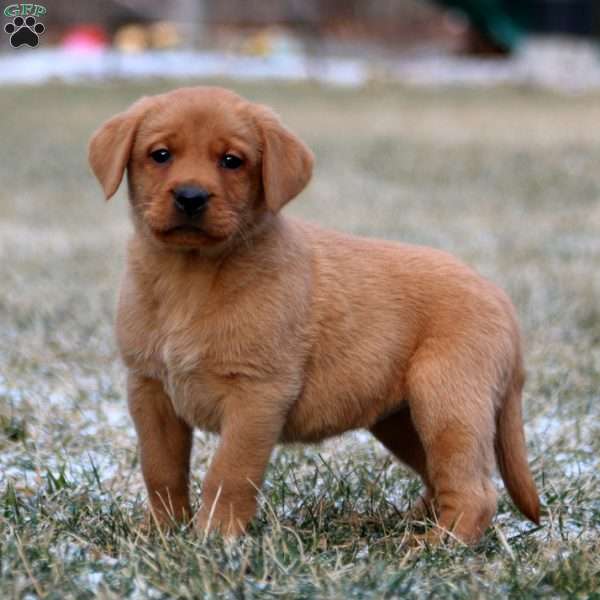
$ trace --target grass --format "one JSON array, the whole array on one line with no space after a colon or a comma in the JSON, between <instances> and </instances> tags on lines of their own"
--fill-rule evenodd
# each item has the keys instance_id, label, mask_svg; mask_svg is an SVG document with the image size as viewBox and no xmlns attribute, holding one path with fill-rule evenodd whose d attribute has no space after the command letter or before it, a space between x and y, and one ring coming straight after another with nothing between
<instances>
[{"instance_id":1,"label":"grass","mask_svg":"<svg viewBox=\"0 0 600 600\"><path fill-rule=\"evenodd\" d=\"M163 91L174 83L3 89L1 97L3 153L0 198L0 598L165 598L170 597L417 598L600 598L600 229L600 102L594 95L570 98L517 89L420 91L378 85L358 92L289 85L235 85L246 96L274 105L315 150L319 164L311 188L287 210L309 219L357 233L432 245L454 252L507 289L520 313L527 346L528 377L525 411L531 463L546 511L541 529L523 522L502 491L495 525L477 548L445 547L415 552L405 543L412 529L401 513L419 496L419 483L365 434L352 434L316 447L282 447L275 452L263 491L262 508L249 537L230 546L214 536L203 540L184 530L164 536L143 529L144 492L136 456L136 440L125 409L123 377L112 334L114 304L129 226L124 192L106 206L86 164L86 142L94 127L142 94ZM215 438L197 433L194 457L194 498L215 446Z\"/></svg>"}]
</instances>

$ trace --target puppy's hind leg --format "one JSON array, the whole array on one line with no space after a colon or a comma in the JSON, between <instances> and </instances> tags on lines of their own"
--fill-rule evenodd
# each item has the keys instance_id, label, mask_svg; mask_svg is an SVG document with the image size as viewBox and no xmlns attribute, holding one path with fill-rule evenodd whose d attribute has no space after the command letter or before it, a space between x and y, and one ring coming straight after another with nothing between
<instances>
[{"instance_id":1,"label":"puppy's hind leg","mask_svg":"<svg viewBox=\"0 0 600 600\"><path fill-rule=\"evenodd\" d=\"M496 509L496 493L491 479L495 463L494 452L495 411L493 397L492 372L487 373L485 368L475 369L456 353L450 354L442 348L423 348L415 355L407 376L407 382L411 415L425 452L428 476L433 491L439 528L428 535L429 541L438 541L448 531L466 543L476 543L490 524Z\"/></svg>"},{"instance_id":2,"label":"puppy's hind leg","mask_svg":"<svg viewBox=\"0 0 600 600\"><path fill-rule=\"evenodd\" d=\"M420 476L426 487L424 494L410 511L407 517L417 520L425 518L432 511L433 493L427 473L426 457L423 445L415 428L411 418L409 407L405 406L398 411L376 423L369 431L398 459L409 467Z\"/></svg>"}]
</instances>

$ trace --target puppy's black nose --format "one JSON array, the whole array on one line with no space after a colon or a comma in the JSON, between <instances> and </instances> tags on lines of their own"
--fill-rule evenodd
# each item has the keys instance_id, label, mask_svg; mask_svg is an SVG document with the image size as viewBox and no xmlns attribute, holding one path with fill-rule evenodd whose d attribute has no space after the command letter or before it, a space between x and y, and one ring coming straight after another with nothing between
<instances>
[{"instance_id":1,"label":"puppy's black nose","mask_svg":"<svg viewBox=\"0 0 600 600\"><path fill-rule=\"evenodd\" d=\"M190 218L195 217L202 213L206 207L211 194L204 189L194 186L185 185L175 188L172 192L174 199L174 203L177 210L183 213Z\"/></svg>"}]
</instances>

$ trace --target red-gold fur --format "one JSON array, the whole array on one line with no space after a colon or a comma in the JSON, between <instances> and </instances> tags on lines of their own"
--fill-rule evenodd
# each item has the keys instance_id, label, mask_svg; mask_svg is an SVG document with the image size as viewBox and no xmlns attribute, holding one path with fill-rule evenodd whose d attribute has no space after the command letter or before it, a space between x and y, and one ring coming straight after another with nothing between
<instances>
[{"instance_id":1,"label":"red-gold fur","mask_svg":"<svg viewBox=\"0 0 600 600\"><path fill-rule=\"evenodd\" d=\"M193 427L221 434L220 444L203 486L203 503L196 517L198 526L217 528L228 535L242 532L256 511L256 494L275 443L290 441L315 441L356 428L368 428L389 450L421 476L427 488L422 508L435 515L440 527L468 542L478 541L496 511L496 493L491 479L496 460L513 500L529 519L539 521L539 499L527 465L520 404L523 373L519 331L512 304L502 291L451 256L433 249L354 237L284 217L278 210L303 190L312 175L313 154L268 110L223 89L198 87L143 99L102 126L90 141L90 163L108 198L114 194L127 168L135 234L130 243L117 320L118 343L129 372L129 406L139 437L142 467L153 511L160 518L189 516L188 481ZM201 186L212 195L199 230L179 229L171 191L184 183ZM224 152L243 158L243 167L231 172L218 163ZM173 159L160 166L151 160L150 153L166 146Z\"/></svg>"}]
</instances>

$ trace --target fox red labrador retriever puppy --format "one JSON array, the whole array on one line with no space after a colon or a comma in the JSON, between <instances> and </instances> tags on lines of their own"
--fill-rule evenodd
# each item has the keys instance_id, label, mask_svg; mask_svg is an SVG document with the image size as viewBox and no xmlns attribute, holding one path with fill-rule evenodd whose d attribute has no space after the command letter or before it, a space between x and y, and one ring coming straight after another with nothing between
<instances>
[{"instance_id":1,"label":"fox red labrador retriever puppy","mask_svg":"<svg viewBox=\"0 0 600 600\"><path fill-rule=\"evenodd\" d=\"M450 531L464 542L476 542L490 524L497 506L492 476L496 462L513 501L530 520L539 522L539 499L528 467L521 412L521 392L524 379L519 328L511 302L500 289L448 254L429 248L362 238L324 229L280 214L282 207L301 192L311 178L313 154L268 108L247 101L225 89L198 86L142 99L101 126L90 141L89 160L107 199L115 193L126 170L135 233L130 241L117 318L118 344L128 371L129 407L139 438L143 473L153 512L160 520L191 517L188 490L193 427L220 434L220 444L203 485L203 502L195 517L197 526L235 535L243 532L256 511L256 496L274 446L280 442L315 442L356 428L367 428L399 459L419 474L426 488L420 510L434 516L438 525L429 535L441 536Z\"/></svg>"}]
</instances>

